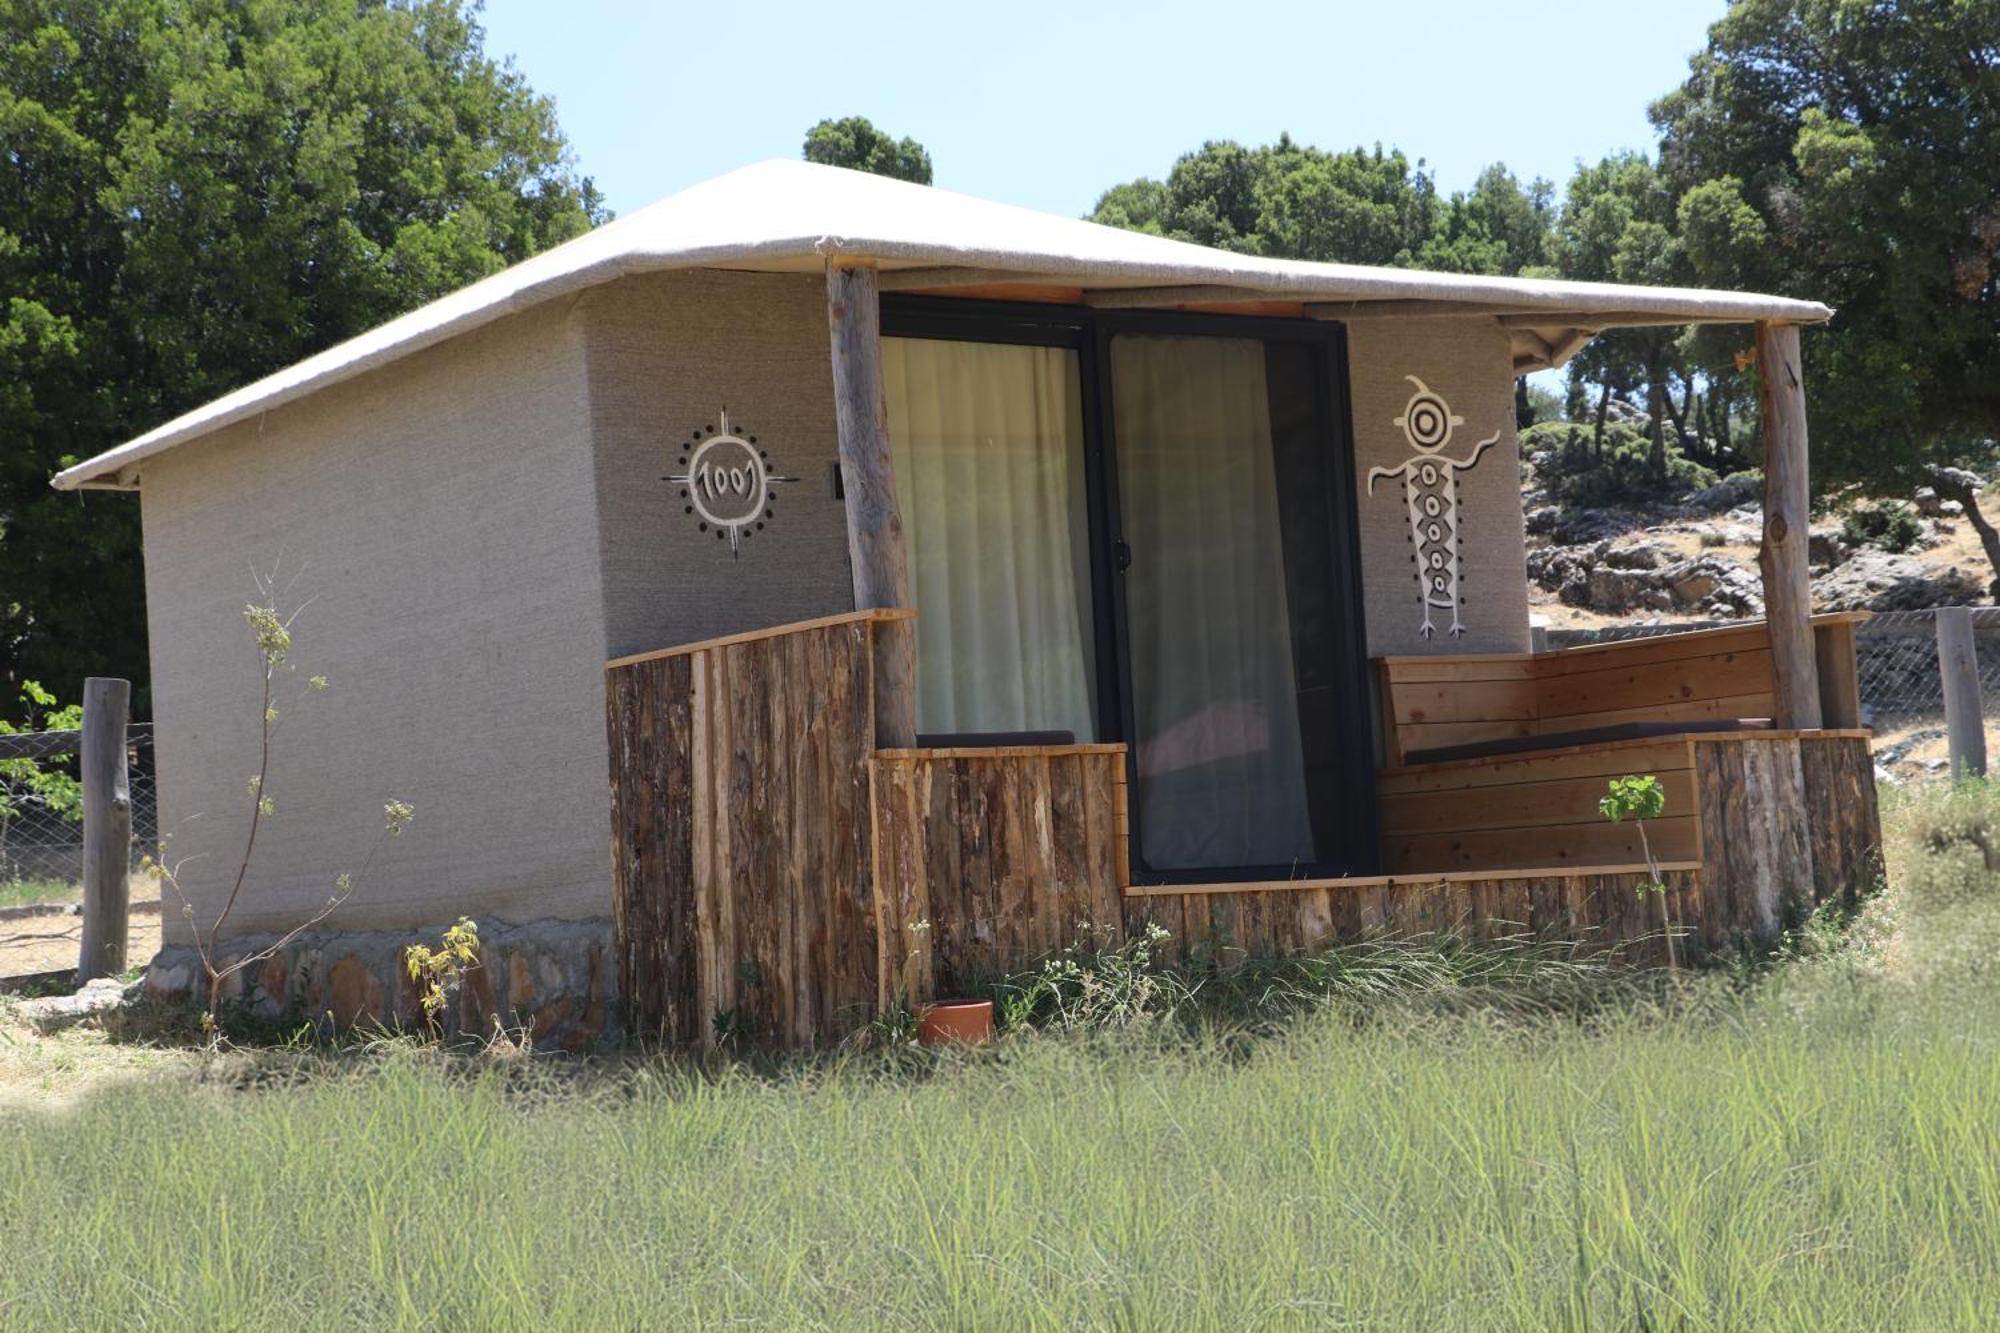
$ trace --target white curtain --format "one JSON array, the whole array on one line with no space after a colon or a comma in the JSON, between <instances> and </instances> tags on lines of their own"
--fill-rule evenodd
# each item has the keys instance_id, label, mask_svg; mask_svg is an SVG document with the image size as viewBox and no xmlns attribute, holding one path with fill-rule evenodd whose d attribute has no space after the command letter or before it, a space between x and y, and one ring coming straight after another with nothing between
<instances>
[{"instance_id":1,"label":"white curtain","mask_svg":"<svg viewBox=\"0 0 2000 1333\"><path fill-rule=\"evenodd\" d=\"M1251 340L1120 335L1112 341L1112 373L1120 506L1132 560L1126 582L1139 778L1136 796L1144 861L1154 869L1288 865L1313 859L1282 553L1263 343Z\"/></svg>"},{"instance_id":2,"label":"white curtain","mask_svg":"<svg viewBox=\"0 0 2000 1333\"><path fill-rule=\"evenodd\" d=\"M906 338L883 339L883 371L896 484L906 537L913 599L918 612L919 728L927 733L1066 729L1082 740L1094 739L1093 636L1089 605L1088 513L1083 477L1082 402L1078 357L1069 349Z\"/></svg>"}]
</instances>

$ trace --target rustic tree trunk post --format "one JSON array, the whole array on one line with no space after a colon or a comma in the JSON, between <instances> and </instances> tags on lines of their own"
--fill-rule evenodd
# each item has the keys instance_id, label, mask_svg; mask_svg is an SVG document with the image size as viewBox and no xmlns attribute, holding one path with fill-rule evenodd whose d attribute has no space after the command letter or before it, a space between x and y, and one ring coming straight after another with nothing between
<instances>
[{"instance_id":1,"label":"rustic tree trunk post","mask_svg":"<svg viewBox=\"0 0 2000 1333\"><path fill-rule=\"evenodd\" d=\"M1772 657L1776 726L1783 729L1818 729L1822 720L1811 617L1808 559L1809 502L1806 418L1798 327L1790 324L1759 322L1755 328L1765 449L1764 472L1764 531L1759 555Z\"/></svg>"},{"instance_id":2,"label":"rustic tree trunk post","mask_svg":"<svg viewBox=\"0 0 2000 1333\"><path fill-rule=\"evenodd\" d=\"M127 762L127 732L130 686L124 679L92 677L85 680L80 758L84 822L82 938L77 982L123 973L127 960L132 815Z\"/></svg>"},{"instance_id":3,"label":"rustic tree trunk post","mask_svg":"<svg viewBox=\"0 0 2000 1333\"><path fill-rule=\"evenodd\" d=\"M1971 612L1969 607L1939 608L1935 614L1937 644L1948 739L1951 775L1955 782L1966 776L1985 777L1988 768L1981 702L1981 690Z\"/></svg>"},{"instance_id":4,"label":"rustic tree trunk post","mask_svg":"<svg viewBox=\"0 0 2000 1333\"><path fill-rule=\"evenodd\" d=\"M902 522L897 501L882 381L878 284L874 269L828 262L826 277L836 422L856 609L894 608L908 605L907 560ZM916 744L916 636L913 622L901 620L876 624L874 675L876 744L887 749Z\"/></svg>"}]
</instances>

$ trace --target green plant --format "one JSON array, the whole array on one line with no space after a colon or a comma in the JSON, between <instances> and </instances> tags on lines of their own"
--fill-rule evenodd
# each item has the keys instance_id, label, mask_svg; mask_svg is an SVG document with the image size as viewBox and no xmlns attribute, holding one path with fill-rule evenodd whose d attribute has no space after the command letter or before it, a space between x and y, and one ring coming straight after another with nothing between
<instances>
[{"instance_id":1,"label":"green plant","mask_svg":"<svg viewBox=\"0 0 2000 1333\"><path fill-rule=\"evenodd\" d=\"M1173 1018L1194 996L1198 987L1178 972L1161 964L1160 949L1171 936L1162 926L1152 922L1117 947L1103 948L1088 940L1074 943L1042 963L1039 969L1003 987L1000 1007L1008 1028L1036 1025L1067 1029L1117 1028Z\"/></svg>"},{"instance_id":2,"label":"green plant","mask_svg":"<svg viewBox=\"0 0 2000 1333\"><path fill-rule=\"evenodd\" d=\"M260 599L243 610L262 666L258 770L245 782L249 806L245 840L224 905L205 926L197 921L193 903L180 880L180 866L163 858L146 866L180 902L182 914L192 927L196 951L208 984L203 1026L212 1043L221 1040L219 1016L224 982L274 956L305 932L327 919L351 894L357 879L346 872L336 877L330 897L321 908L269 944L224 960L217 947L248 879L262 822L277 811L269 789L272 745L281 714L276 701L280 674L297 670L290 658L293 643L291 627L299 611L283 614L276 607L277 568L268 575L254 575ZM384 840L397 837L414 819L414 807L401 800L390 800L383 805L384 830L363 864L364 875ZM316 674L307 680L302 693L316 693L329 688L326 676Z\"/></svg>"},{"instance_id":3,"label":"green plant","mask_svg":"<svg viewBox=\"0 0 2000 1333\"><path fill-rule=\"evenodd\" d=\"M460 991L465 973L482 965L476 922L462 916L457 923L443 931L439 949L433 950L419 943L405 948L404 959L410 980L421 988L418 997L427 1025L434 1034L440 1030L442 1018L451 998Z\"/></svg>"},{"instance_id":4,"label":"green plant","mask_svg":"<svg viewBox=\"0 0 2000 1333\"><path fill-rule=\"evenodd\" d=\"M1842 520L1842 535L1851 546L1870 545L1891 553L1901 553L1913 547L1923 536L1922 520L1911 505L1901 501L1858 503Z\"/></svg>"},{"instance_id":5,"label":"green plant","mask_svg":"<svg viewBox=\"0 0 2000 1333\"><path fill-rule=\"evenodd\" d=\"M1705 549L1714 549L1723 547L1728 544L1728 537L1723 533L1717 530L1710 529L1701 531L1698 538L1699 546Z\"/></svg>"},{"instance_id":6,"label":"green plant","mask_svg":"<svg viewBox=\"0 0 2000 1333\"><path fill-rule=\"evenodd\" d=\"M1670 969L1677 969L1675 933L1667 902L1667 891L1646 831L1646 820L1661 817L1665 809L1665 790L1655 775L1629 775L1610 779L1606 796L1600 800L1599 810L1614 825L1628 818L1635 822L1649 875L1649 882L1638 891L1642 894L1649 893L1657 896Z\"/></svg>"},{"instance_id":7,"label":"green plant","mask_svg":"<svg viewBox=\"0 0 2000 1333\"><path fill-rule=\"evenodd\" d=\"M81 783L74 775L31 756L0 760L0 877L11 878L7 846L14 824L27 809L38 808L69 823L79 822L82 817ZM81 705L59 706L55 696L33 680L23 680L19 689L20 723L0 718L0 735L80 729L82 712Z\"/></svg>"}]
</instances>

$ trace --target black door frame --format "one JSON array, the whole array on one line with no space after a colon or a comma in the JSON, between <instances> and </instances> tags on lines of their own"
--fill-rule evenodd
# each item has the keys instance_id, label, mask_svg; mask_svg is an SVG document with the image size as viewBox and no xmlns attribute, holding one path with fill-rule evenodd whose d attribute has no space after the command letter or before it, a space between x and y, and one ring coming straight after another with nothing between
<instances>
[{"instance_id":1,"label":"black door frame","mask_svg":"<svg viewBox=\"0 0 2000 1333\"><path fill-rule=\"evenodd\" d=\"M1128 783L1137 791L1137 753L1125 584L1119 573L1120 527L1115 428L1110 379L1110 340L1121 332L1282 340L1319 345L1317 397L1327 445L1334 457L1326 500L1330 568L1347 610L1336 625L1344 697L1353 701L1338 718L1344 859L1303 865L1220 867L1163 871L1146 868L1139 853L1141 811L1130 811L1130 865L1134 884L1228 883L1319 878L1375 873L1379 865L1370 679L1367 668L1353 427L1345 324L1335 321L1139 310L1110 311L1069 305L893 295L881 298L882 336L1063 347L1077 352L1083 394L1085 467L1099 723L1128 744Z\"/></svg>"}]
</instances>

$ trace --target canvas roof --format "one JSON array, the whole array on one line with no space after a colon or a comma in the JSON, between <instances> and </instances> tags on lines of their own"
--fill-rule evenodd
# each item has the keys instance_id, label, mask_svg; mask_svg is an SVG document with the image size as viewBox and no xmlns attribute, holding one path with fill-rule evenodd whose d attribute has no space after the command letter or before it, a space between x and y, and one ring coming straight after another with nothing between
<instances>
[{"instance_id":1,"label":"canvas roof","mask_svg":"<svg viewBox=\"0 0 2000 1333\"><path fill-rule=\"evenodd\" d=\"M1833 313L1818 303L1756 294L1464 275L1260 258L1146 235L852 171L779 159L742 168L659 201L237 390L56 476L58 488L136 486L144 459L542 302L629 274L691 268L817 273L830 258L870 262L883 271L884 290L1028 284L1080 287L1091 304L1183 307L1264 300L1299 302L1320 318L1351 318L1393 313L1492 315L1509 327L1520 371L1559 365L1604 327L1695 322L1824 321Z\"/></svg>"}]
</instances>

